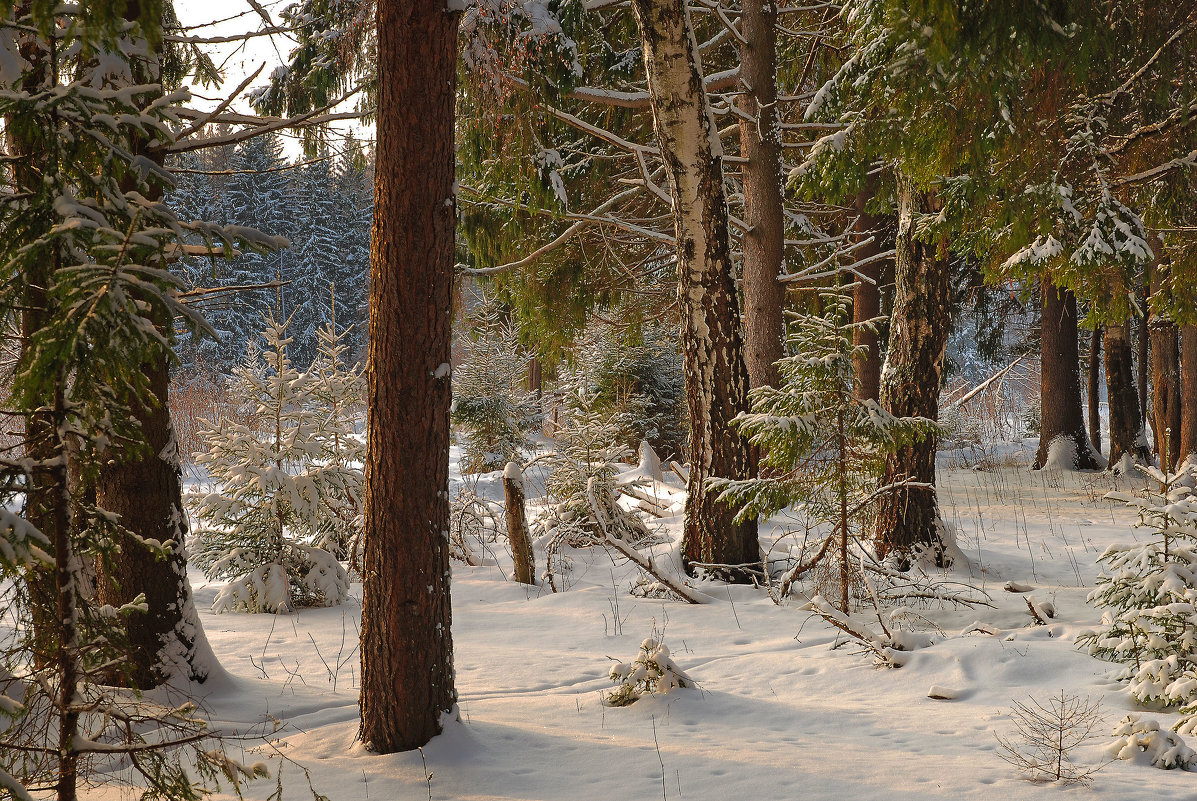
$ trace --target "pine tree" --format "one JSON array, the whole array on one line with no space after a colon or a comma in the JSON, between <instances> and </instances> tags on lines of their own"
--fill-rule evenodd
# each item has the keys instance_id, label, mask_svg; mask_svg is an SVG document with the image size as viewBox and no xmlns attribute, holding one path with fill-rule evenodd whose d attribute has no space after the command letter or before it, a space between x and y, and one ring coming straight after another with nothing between
<instances>
[{"instance_id":1,"label":"pine tree","mask_svg":"<svg viewBox=\"0 0 1197 801\"><path fill-rule=\"evenodd\" d=\"M294 369L287 354L286 324L267 317L262 350L252 349L229 383L229 395L249 420L244 423L223 418L208 422L201 435L211 450L195 455L216 486L212 492L193 491L187 495L197 522L193 560L209 578L228 580L213 605L219 611L238 609L257 612L283 612L302 606L339 604L347 597L348 575L333 555L316 544L343 530L346 522L336 513L351 503L354 494L346 484L347 465L329 463L326 443L327 419L307 401L313 378Z\"/></svg>"}]
</instances>

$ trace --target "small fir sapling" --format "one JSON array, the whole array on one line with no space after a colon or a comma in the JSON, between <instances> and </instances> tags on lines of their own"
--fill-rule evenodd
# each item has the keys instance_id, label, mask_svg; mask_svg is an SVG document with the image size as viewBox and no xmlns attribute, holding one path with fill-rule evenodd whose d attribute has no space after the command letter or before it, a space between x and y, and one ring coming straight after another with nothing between
<instances>
[{"instance_id":1,"label":"small fir sapling","mask_svg":"<svg viewBox=\"0 0 1197 801\"><path fill-rule=\"evenodd\" d=\"M317 330L317 352L308 374L307 405L316 417L318 425L317 439L322 449L316 460L323 464L323 477L337 491L323 494L320 501L327 513L320 516L319 535L314 544L330 552L339 560L356 561L357 549L363 529L365 442L356 425L365 404L365 376L359 366L347 366L344 359L349 347L344 344L352 329L336 332L334 322Z\"/></svg>"},{"instance_id":2,"label":"small fir sapling","mask_svg":"<svg viewBox=\"0 0 1197 801\"><path fill-rule=\"evenodd\" d=\"M604 542L605 536L600 517L614 537L633 545L646 541L651 535L641 518L618 503L619 493L614 479L631 452L619 441L619 427L610 417L594 409L595 397L579 390L565 398L566 418L557 430L555 451L546 458L553 469L546 482L546 494L550 505L537 521L541 534L551 535L553 546L565 545L581 547Z\"/></svg>"},{"instance_id":3,"label":"small fir sapling","mask_svg":"<svg viewBox=\"0 0 1197 801\"><path fill-rule=\"evenodd\" d=\"M210 450L196 454L197 462L207 470L217 490L189 492L187 498L198 521L193 559L209 578L229 581L214 601L214 609L281 612L300 606L335 605L347 598L349 583L347 572L330 552L314 544L341 522L333 511L345 501L346 469L327 463L327 443L321 435L324 417L313 410L310 391L313 378L294 369L287 355L286 324L267 317L263 350L252 349L245 363L234 371L229 392L250 416L249 425L223 418L208 423L202 435Z\"/></svg>"},{"instance_id":4,"label":"small fir sapling","mask_svg":"<svg viewBox=\"0 0 1197 801\"><path fill-rule=\"evenodd\" d=\"M1165 472L1150 466L1136 466L1159 484L1159 490L1141 498L1116 491L1105 496L1138 510L1140 527L1155 532L1152 540L1132 545L1110 545L1099 559L1104 567L1088 600L1104 610L1101 629L1081 633L1077 640L1091 655L1128 665L1117 676L1128 683L1129 692L1140 704L1183 705L1181 728L1191 729L1197 719L1197 600L1197 502L1187 485L1196 469L1188 463L1175 472Z\"/></svg>"},{"instance_id":5,"label":"small fir sapling","mask_svg":"<svg viewBox=\"0 0 1197 801\"><path fill-rule=\"evenodd\" d=\"M800 505L811 522L831 529L827 537L806 549L782 579L783 596L797 578L820 563L833 565L831 586L826 588L841 612L849 612L852 588L862 586L855 567L860 561L853 552L862 522L872 503L891 487L877 487L886 454L935 430L935 422L922 418L900 418L887 413L876 401L859 399L854 393L853 355L858 355L852 332L861 327L873 327L877 321L853 323L849 312L850 286L823 294L825 314L791 314L788 337L790 355L778 362L780 381L778 388L765 386L752 390L752 410L737 417L738 425L762 454L762 477L736 481L717 479L712 483L721 489L721 499L740 507L741 518L763 518L791 505Z\"/></svg>"},{"instance_id":6,"label":"small fir sapling","mask_svg":"<svg viewBox=\"0 0 1197 801\"><path fill-rule=\"evenodd\" d=\"M609 325L591 324L583 334L573 379L578 388L593 394L595 410L607 414L620 433L618 440L634 451L643 440L667 460L682 457L687 435L687 416L682 359L676 348L677 334L658 324L647 324L621 337Z\"/></svg>"},{"instance_id":7,"label":"small fir sapling","mask_svg":"<svg viewBox=\"0 0 1197 801\"><path fill-rule=\"evenodd\" d=\"M608 706L620 707L631 705L645 695L667 694L675 690L693 686L693 680L672 661L668 646L651 637L642 642L637 656L630 664L619 662L610 669L609 677L618 687L603 694L603 703Z\"/></svg>"},{"instance_id":8,"label":"small fir sapling","mask_svg":"<svg viewBox=\"0 0 1197 801\"><path fill-rule=\"evenodd\" d=\"M482 292L477 296L471 319L472 328L469 340L465 343L466 357L453 371L452 421L462 430L463 452L461 467L463 472L474 473L501 470L507 462L520 459L521 453L533 447L530 437L543 423L538 396L525 387L525 378L531 354L520 344L518 325L503 315L498 300L493 294Z\"/></svg>"}]
</instances>

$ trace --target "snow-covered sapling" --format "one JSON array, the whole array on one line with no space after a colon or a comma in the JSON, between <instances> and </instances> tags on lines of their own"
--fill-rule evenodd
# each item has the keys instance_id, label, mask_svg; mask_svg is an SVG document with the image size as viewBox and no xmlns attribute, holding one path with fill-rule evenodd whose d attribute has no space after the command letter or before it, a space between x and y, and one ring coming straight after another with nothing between
<instances>
[{"instance_id":1,"label":"snow-covered sapling","mask_svg":"<svg viewBox=\"0 0 1197 801\"><path fill-rule=\"evenodd\" d=\"M843 612L848 612L853 588L864 586L855 574L860 563L854 551L864 518L872 503L889 488L877 489L886 454L935 430L935 423L927 419L894 417L872 400L862 400L855 395L853 357L861 354L853 341L854 330L876 323L852 323L847 286L823 294L825 315L793 314L789 327L789 351L793 354L779 361L780 386L765 386L752 390L752 410L739 416L736 423L763 455L761 477L736 481L717 479L713 483L722 489L721 498L740 507L740 518L763 518L788 506L800 504L811 522L831 529L827 536L806 549L782 579L783 596L795 579L818 564L833 563L834 583L825 589Z\"/></svg>"},{"instance_id":2,"label":"snow-covered sapling","mask_svg":"<svg viewBox=\"0 0 1197 801\"><path fill-rule=\"evenodd\" d=\"M1166 705L1189 704L1181 710L1192 720L1197 710L1197 581L1197 502L1188 486L1196 468L1189 464L1170 474L1142 464L1138 468L1159 484L1159 489L1141 498L1118 492L1106 495L1139 511L1138 527L1150 530L1154 536L1146 542L1110 545L1098 560L1104 565L1088 600L1104 610L1101 629L1081 633L1076 640L1094 656L1127 664L1117 677L1128 683L1131 696L1140 703Z\"/></svg>"},{"instance_id":3,"label":"snow-covered sapling","mask_svg":"<svg viewBox=\"0 0 1197 801\"><path fill-rule=\"evenodd\" d=\"M463 472L488 472L502 469L507 462L520 459L520 453L533 447L530 435L541 426L542 415L538 398L525 387L525 377L531 354L520 344L518 325L503 315L497 299L489 292L478 296L471 319L472 327L470 337L464 344L467 356L454 368L452 419L462 432L463 456L460 464Z\"/></svg>"},{"instance_id":4,"label":"snow-covered sapling","mask_svg":"<svg viewBox=\"0 0 1197 801\"><path fill-rule=\"evenodd\" d=\"M1130 714L1123 719L1113 732L1116 739L1106 750L1108 756L1115 759L1126 760L1166 770L1179 768L1187 769L1197 764L1197 752L1190 748L1178 734L1161 729L1157 721L1153 719L1143 719L1137 714Z\"/></svg>"},{"instance_id":5,"label":"snow-covered sapling","mask_svg":"<svg viewBox=\"0 0 1197 801\"><path fill-rule=\"evenodd\" d=\"M210 451L196 454L197 462L209 472L216 489L187 493L197 521L193 559L209 578L229 581L214 600L217 611L240 609L258 612L283 612L299 606L338 605L348 596L349 580L346 571L330 552L316 545L343 522L335 511L345 506L347 466L328 462L325 416L313 409L310 392L313 377L297 372L287 356L286 324L269 317L263 335L266 346L234 371L229 391L249 416L249 424L224 419L209 421L202 434Z\"/></svg>"},{"instance_id":6,"label":"snow-covered sapling","mask_svg":"<svg viewBox=\"0 0 1197 801\"><path fill-rule=\"evenodd\" d=\"M618 687L603 694L603 704L616 707L628 706L645 695L666 694L677 689L691 687L694 681L671 660L669 647L650 636L641 643L638 655L630 664L619 662L610 669L609 676Z\"/></svg>"}]
</instances>

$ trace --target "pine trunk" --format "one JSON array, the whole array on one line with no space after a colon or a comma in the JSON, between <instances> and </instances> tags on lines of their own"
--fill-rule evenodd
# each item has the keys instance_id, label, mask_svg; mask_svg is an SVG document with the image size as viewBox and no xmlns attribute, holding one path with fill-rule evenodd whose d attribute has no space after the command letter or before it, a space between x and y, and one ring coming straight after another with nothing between
<instances>
[{"instance_id":1,"label":"pine trunk","mask_svg":"<svg viewBox=\"0 0 1197 801\"><path fill-rule=\"evenodd\" d=\"M1181 450L1181 415L1180 355L1178 326L1170 320L1155 317L1149 327L1151 351L1150 361L1152 384L1152 421L1155 447L1161 466L1170 467L1177 463L1177 457Z\"/></svg>"},{"instance_id":2,"label":"pine trunk","mask_svg":"<svg viewBox=\"0 0 1197 801\"><path fill-rule=\"evenodd\" d=\"M732 420L747 407L748 374L745 364L730 248L718 134L703 86L684 0L632 0L640 28L653 117L673 204L679 283L679 298L684 320L683 343L685 383L690 417L690 468L683 534L683 560L689 570L693 564L739 565L759 562L756 522L734 523L735 511L706 487L708 477L749 478L756 464L747 442L732 425Z\"/></svg>"},{"instance_id":3,"label":"pine trunk","mask_svg":"<svg viewBox=\"0 0 1197 801\"><path fill-rule=\"evenodd\" d=\"M1183 325L1181 329L1181 433L1178 454L1183 460L1197 453L1197 325Z\"/></svg>"},{"instance_id":4,"label":"pine trunk","mask_svg":"<svg viewBox=\"0 0 1197 801\"><path fill-rule=\"evenodd\" d=\"M146 690L173 678L202 681L207 677L206 666L198 663L199 649L206 647L202 627L194 607L187 572L185 542L187 527L182 505L179 457L167 402L169 386L169 353L164 349L159 359L141 367L150 380L151 404L130 404L147 444L134 453L122 453L102 466L95 485L96 504L102 509L120 516L121 524L136 536L122 538L120 550L99 567L96 584L98 601L118 607L144 592L149 611L128 618L126 629L130 647L130 661L119 679ZM156 53L147 60L134 63L137 83L157 83L161 77ZM142 545L138 538L173 544L169 556L164 560ZM133 1L126 7L125 19L136 20L141 14L140 2ZM162 165L162 151L149 151L142 143L139 154ZM160 201L161 191L155 184L148 199ZM174 321L159 320L159 330L166 330Z\"/></svg>"},{"instance_id":5,"label":"pine trunk","mask_svg":"<svg viewBox=\"0 0 1197 801\"><path fill-rule=\"evenodd\" d=\"M1143 422L1138 402L1138 392L1134 382L1133 359L1129 328L1125 325L1107 325L1105 329L1106 356L1105 360L1110 426L1110 443L1109 464L1112 468L1126 453L1136 460L1146 462L1150 455L1142 439Z\"/></svg>"},{"instance_id":6,"label":"pine trunk","mask_svg":"<svg viewBox=\"0 0 1197 801\"><path fill-rule=\"evenodd\" d=\"M447 13L443 0L381 0L377 3L378 81L375 211L372 235L368 374L368 407L361 645L360 738L367 747L381 754L416 749L441 731L441 716L454 707L448 548L448 461L450 382L451 291L456 211L454 195L454 116L457 14Z\"/></svg>"},{"instance_id":7,"label":"pine trunk","mask_svg":"<svg viewBox=\"0 0 1197 801\"><path fill-rule=\"evenodd\" d=\"M53 169L46 162L56 150L47 138L53 136L54 124L49 116L38 119L5 118L4 129L14 194L33 192L43 183L43 175ZM59 649L56 582L53 569L33 566L24 576L29 598L34 640L33 656L36 666L52 664ZM51 286L55 264L39 261L39 268L22 274L24 293L20 315L22 352L30 346L30 342L46 325L50 317L49 300L45 288ZM54 542L55 511L59 496L52 477L42 470L30 473L25 499L25 519ZM53 460L56 455L56 426L51 412L52 398L40 399L40 409L26 416L22 454L14 454L35 463ZM53 83L53 66L47 50L40 46L37 37L26 37L18 52L27 64L19 89L32 92L47 91ZM39 227L30 226L28 236L30 241L46 234L55 221L41 218ZM22 2L13 9L13 19L30 14L32 2Z\"/></svg>"},{"instance_id":8,"label":"pine trunk","mask_svg":"<svg viewBox=\"0 0 1197 801\"><path fill-rule=\"evenodd\" d=\"M949 263L945 241L923 242L915 237L916 216L932 210L932 198L916 189L905 176L899 176L899 213L896 244L895 293L887 354L881 376L880 404L895 416L919 416L937 420L944 356L950 325ZM936 437L928 436L887 456L882 479L883 486L907 481L929 484L925 487L906 487L884 494L879 501L874 541L879 557L896 556L904 564L915 550L924 547L934 550L939 561L945 559L935 488Z\"/></svg>"},{"instance_id":9,"label":"pine trunk","mask_svg":"<svg viewBox=\"0 0 1197 801\"><path fill-rule=\"evenodd\" d=\"M1149 339L1148 329L1150 317L1147 279L1145 277L1141 283L1139 300L1143 315L1138 318L1137 329L1136 378L1139 400L1139 408L1144 420L1149 419L1148 365L1149 361Z\"/></svg>"},{"instance_id":10,"label":"pine trunk","mask_svg":"<svg viewBox=\"0 0 1197 801\"><path fill-rule=\"evenodd\" d=\"M1103 330L1101 326L1097 326L1091 333L1090 340L1088 364L1088 381L1087 390L1089 438L1096 452L1100 454L1102 441L1100 410L1100 394L1101 348Z\"/></svg>"},{"instance_id":11,"label":"pine trunk","mask_svg":"<svg viewBox=\"0 0 1197 801\"><path fill-rule=\"evenodd\" d=\"M98 602L119 606L144 592L149 611L129 617L126 629L130 647L130 662L121 678L144 690L174 678L204 681L207 667L196 660L206 646L201 625L195 610L186 571L185 537L187 528L181 500L181 477L177 448L166 403L169 380L165 355L160 363L142 365L150 379L150 391L163 402L148 408L136 403L132 409L148 445L141 451L106 464L97 479L96 497L99 508L121 516L121 524L138 537L172 544L170 555L163 560L132 537L122 538L120 551L102 566L97 583Z\"/></svg>"},{"instance_id":12,"label":"pine trunk","mask_svg":"<svg viewBox=\"0 0 1197 801\"><path fill-rule=\"evenodd\" d=\"M856 327L853 332L854 346L858 348L868 348L865 352L853 355L856 396L863 400L879 400L882 363L879 334L863 327ZM858 267L859 272L873 283L858 278L853 293L853 321L858 324L873 319L881 315L881 302L880 285L885 259ZM860 192L856 197L857 233L861 239L875 237L872 243L857 248L853 253L858 261L880 254L884 246L882 233L886 225L886 219L866 212L866 205L875 192L871 189Z\"/></svg>"},{"instance_id":13,"label":"pine trunk","mask_svg":"<svg viewBox=\"0 0 1197 801\"><path fill-rule=\"evenodd\" d=\"M1040 469L1047 465L1052 443L1061 438L1067 440L1076 451L1070 467L1074 469L1097 469L1101 466L1092 450L1085 428L1080 383L1076 297L1071 291L1046 283L1042 289L1041 356L1041 429L1039 446L1033 468Z\"/></svg>"},{"instance_id":14,"label":"pine trunk","mask_svg":"<svg viewBox=\"0 0 1197 801\"><path fill-rule=\"evenodd\" d=\"M747 118L740 118L739 129L742 156L748 161L741 165L745 220L750 229L742 236L742 286L744 301L744 353L751 387L776 386L779 379L776 364L783 356L785 288L779 281L784 251L784 222L782 210L779 123L776 106L776 38L777 6L769 0L744 0L740 24L746 43L740 47L741 93L735 101Z\"/></svg>"}]
</instances>

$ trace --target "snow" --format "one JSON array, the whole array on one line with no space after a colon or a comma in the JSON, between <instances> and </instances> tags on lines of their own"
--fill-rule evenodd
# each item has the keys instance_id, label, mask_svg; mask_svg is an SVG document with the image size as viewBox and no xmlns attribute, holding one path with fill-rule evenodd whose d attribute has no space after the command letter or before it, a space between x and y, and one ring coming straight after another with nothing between
<instances>
[{"instance_id":1,"label":"snow","mask_svg":"<svg viewBox=\"0 0 1197 801\"><path fill-rule=\"evenodd\" d=\"M508 581L512 559L496 543L490 563L475 568L453 563L453 621L459 712L422 752L375 756L356 743L360 585L354 583L348 604L279 615L215 615L207 611L225 585L190 573L206 633L225 670L199 688L217 729L267 737L292 764L249 742L242 762L267 759L272 776L282 769L286 799L311 798L301 768L310 771L313 787L336 801L380 799L607 801L613 799L722 799L732 790L745 797L786 798L795 791L816 799L1041 799L1048 790L1024 780L998 756L994 734L1012 736L1011 702L1067 693L1102 701L1105 722L1074 757L1082 766L1095 767L1117 753L1131 756L1103 767L1084 794L1095 801L1192 799L1194 777L1148 767L1158 755L1186 753L1166 735L1176 716L1153 711L1157 729L1113 734L1119 720L1136 709L1113 674L1122 667L1094 659L1077 648L1076 635L1099 624L1101 614L1084 600L1097 574L1096 558L1112 543L1134 539L1135 510L1101 498L1110 489L1132 494L1144 487L1145 477L1028 470L1035 444L1032 439L990 459L984 471L941 467L940 503L945 521L957 531L963 556L948 577L987 591L995 607L916 609L901 634L913 646L898 669L882 669L829 625L801 610L801 597L780 607L754 587L699 584L709 603L694 605L628 595L638 570L598 548L573 550L569 590L560 593ZM626 675L645 637L668 646L667 656L696 688L645 697L625 709L604 706L602 695L616 688L611 671ZM679 514L659 520L669 541L649 549L659 564L671 564L681 523ZM1031 626L1024 594L1003 590L1006 584L1056 608L1047 625ZM797 523L788 512L761 527L767 545ZM263 799L275 789L273 778L248 785L248 798ZM92 789L86 797L115 801L121 790L111 786ZM858 612L851 620L877 628L876 620Z\"/></svg>"}]
</instances>

